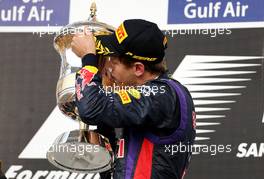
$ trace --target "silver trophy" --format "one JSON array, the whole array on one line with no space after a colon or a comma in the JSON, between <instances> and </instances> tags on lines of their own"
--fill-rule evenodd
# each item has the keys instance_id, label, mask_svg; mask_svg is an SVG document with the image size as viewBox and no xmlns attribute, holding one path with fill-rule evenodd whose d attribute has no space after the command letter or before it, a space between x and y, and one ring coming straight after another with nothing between
<instances>
[{"instance_id":1,"label":"silver trophy","mask_svg":"<svg viewBox=\"0 0 264 179\"><path fill-rule=\"evenodd\" d=\"M81 69L81 59L72 52L71 47L72 37L77 33L82 33L86 26L95 35L104 35L113 33L115 29L112 26L96 21L96 4L92 2L91 9L90 7L91 13L88 21L73 23L62 28L54 39L54 46L61 57L61 63L59 80L58 80L56 93L57 101L60 110L71 119L79 121L80 129L64 133L57 137L57 138L47 153L47 157L48 161L58 168L72 172L93 173L102 172L111 169L114 157L112 149L108 139L92 130L89 130L89 126L80 121L77 108L75 105L75 76L77 71Z\"/></svg>"}]
</instances>

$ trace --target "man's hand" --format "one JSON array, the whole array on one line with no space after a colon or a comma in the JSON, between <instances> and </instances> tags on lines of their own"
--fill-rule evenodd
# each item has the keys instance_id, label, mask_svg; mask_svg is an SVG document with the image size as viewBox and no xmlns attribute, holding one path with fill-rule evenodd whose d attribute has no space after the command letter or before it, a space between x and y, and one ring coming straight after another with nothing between
<instances>
[{"instance_id":1,"label":"man's hand","mask_svg":"<svg viewBox=\"0 0 264 179\"><path fill-rule=\"evenodd\" d=\"M87 54L91 53L92 54L96 54L95 43L94 37L92 33L92 32L89 31L88 28L84 28L84 33L80 34L77 34L73 37L71 45L72 49L72 50L78 57L82 58Z\"/></svg>"}]
</instances>

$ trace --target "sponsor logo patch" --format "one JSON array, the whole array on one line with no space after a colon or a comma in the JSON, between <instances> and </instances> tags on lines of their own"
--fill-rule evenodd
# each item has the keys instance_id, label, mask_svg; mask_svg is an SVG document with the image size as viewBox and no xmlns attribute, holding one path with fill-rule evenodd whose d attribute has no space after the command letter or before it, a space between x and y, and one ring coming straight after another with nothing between
<instances>
[{"instance_id":1,"label":"sponsor logo patch","mask_svg":"<svg viewBox=\"0 0 264 179\"><path fill-rule=\"evenodd\" d=\"M120 139L118 142L119 147L118 150L117 154L117 158L124 158L124 151L125 143L124 139Z\"/></svg>"},{"instance_id":2,"label":"sponsor logo patch","mask_svg":"<svg viewBox=\"0 0 264 179\"><path fill-rule=\"evenodd\" d=\"M139 99L141 98L140 92L138 90L134 89L130 89L129 88L128 93L131 94L134 98Z\"/></svg>"},{"instance_id":3,"label":"sponsor logo patch","mask_svg":"<svg viewBox=\"0 0 264 179\"><path fill-rule=\"evenodd\" d=\"M96 67L90 66L86 66L82 68L78 73L79 74L81 79L82 79L81 90L84 90L84 87L90 83L96 73L97 73L98 69Z\"/></svg>"},{"instance_id":4,"label":"sponsor logo patch","mask_svg":"<svg viewBox=\"0 0 264 179\"><path fill-rule=\"evenodd\" d=\"M97 54L104 55L108 55L112 53L114 52L110 52L110 51L107 47L103 46L103 45L100 40L95 40L96 44L96 48Z\"/></svg>"},{"instance_id":5,"label":"sponsor logo patch","mask_svg":"<svg viewBox=\"0 0 264 179\"><path fill-rule=\"evenodd\" d=\"M118 41L119 43L120 45L124 39L125 40L128 36L128 35L126 31L123 22L118 28L115 33Z\"/></svg>"},{"instance_id":6,"label":"sponsor logo patch","mask_svg":"<svg viewBox=\"0 0 264 179\"><path fill-rule=\"evenodd\" d=\"M131 52L127 52L126 55L130 56L135 59L140 60L151 61L155 61L157 58L144 57L142 56L135 55Z\"/></svg>"},{"instance_id":7,"label":"sponsor logo patch","mask_svg":"<svg viewBox=\"0 0 264 179\"><path fill-rule=\"evenodd\" d=\"M127 91L123 90L120 91L116 93L120 96L122 103L123 104L127 104L131 102L131 99L128 94Z\"/></svg>"}]
</instances>

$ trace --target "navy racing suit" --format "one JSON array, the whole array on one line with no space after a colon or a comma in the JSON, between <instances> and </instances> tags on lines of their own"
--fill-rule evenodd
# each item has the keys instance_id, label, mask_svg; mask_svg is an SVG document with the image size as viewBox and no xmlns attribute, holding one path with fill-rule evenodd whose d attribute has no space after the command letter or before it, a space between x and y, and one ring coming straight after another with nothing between
<instances>
[{"instance_id":1,"label":"navy racing suit","mask_svg":"<svg viewBox=\"0 0 264 179\"><path fill-rule=\"evenodd\" d=\"M97 125L100 131L100 126L108 130L109 136L113 128L122 128L122 136L119 140L116 155L114 173L114 179L182 179L190 159L191 151L178 151L180 145L192 145L195 137L195 112L193 102L189 92L185 87L175 80L169 78L165 72L156 79L149 81L143 85L135 88L113 92L108 92L103 89L101 77L98 74L96 55L88 54L82 59L83 67L76 75L76 104L82 121L90 125Z\"/></svg>"}]
</instances>

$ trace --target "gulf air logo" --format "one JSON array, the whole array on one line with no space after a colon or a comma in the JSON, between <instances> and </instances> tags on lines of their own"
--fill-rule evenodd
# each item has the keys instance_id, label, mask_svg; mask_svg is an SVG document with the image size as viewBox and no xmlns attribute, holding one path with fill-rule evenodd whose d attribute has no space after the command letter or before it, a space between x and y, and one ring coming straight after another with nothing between
<instances>
[{"instance_id":1,"label":"gulf air logo","mask_svg":"<svg viewBox=\"0 0 264 179\"><path fill-rule=\"evenodd\" d=\"M118 41L119 43L120 45L124 39L125 40L128 36L128 35L125 28L123 22L118 28L115 33Z\"/></svg>"},{"instance_id":2,"label":"gulf air logo","mask_svg":"<svg viewBox=\"0 0 264 179\"><path fill-rule=\"evenodd\" d=\"M197 55L187 55L175 71L172 77L178 80L188 88L194 100L196 112L196 117L193 116L195 120L197 136L195 140L198 141L203 141L210 140L210 134L216 132L215 126L220 125L225 121L221 119L227 118L223 111L228 111L232 110L232 106L243 94L242 89L246 88L248 83L250 83L251 79L250 74L256 73L255 69L261 67L264 57L240 56L219 56ZM79 124L62 114L58 107L56 107L49 116L18 157L24 159L46 159L46 153L57 137L64 132L78 129ZM261 125L264 121L264 115L261 121L256 121Z\"/></svg>"}]
</instances>

